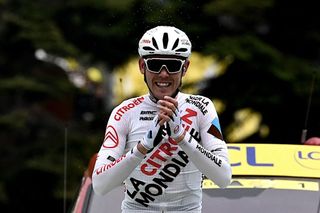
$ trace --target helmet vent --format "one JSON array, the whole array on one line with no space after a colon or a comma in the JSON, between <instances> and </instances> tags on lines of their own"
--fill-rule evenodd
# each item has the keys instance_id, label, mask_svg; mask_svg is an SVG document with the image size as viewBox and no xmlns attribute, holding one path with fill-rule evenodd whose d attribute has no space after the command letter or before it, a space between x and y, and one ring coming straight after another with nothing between
<instances>
[{"instance_id":1,"label":"helmet vent","mask_svg":"<svg viewBox=\"0 0 320 213\"><path fill-rule=\"evenodd\" d=\"M163 36L163 45L164 49L167 49L168 43L168 33L164 33Z\"/></svg>"},{"instance_id":2,"label":"helmet vent","mask_svg":"<svg viewBox=\"0 0 320 213\"><path fill-rule=\"evenodd\" d=\"M179 42L179 38L177 38L172 48L173 51L176 47L177 47Z\"/></svg>"},{"instance_id":3,"label":"helmet vent","mask_svg":"<svg viewBox=\"0 0 320 213\"><path fill-rule=\"evenodd\" d=\"M153 45L156 49L159 49L156 41L154 37L152 37L152 41Z\"/></svg>"},{"instance_id":4,"label":"helmet vent","mask_svg":"<svg viewBox=\"0 0 320 213\"><path fill-rule=\"evenodd\" d=\"M177 52L185 52L189 50L186 48L180 48L175 51Z\"/></svg>"},{"instance_id":5,"label":"helmet vent","mask_svg":"<svg viewBox=\"0 0 320 213\"><path fill-rule=\"evenodd\" d=\"M155 49L151 47L144 47L141 49L148 51L155 51Z\"/></svg>"}]
</instances>

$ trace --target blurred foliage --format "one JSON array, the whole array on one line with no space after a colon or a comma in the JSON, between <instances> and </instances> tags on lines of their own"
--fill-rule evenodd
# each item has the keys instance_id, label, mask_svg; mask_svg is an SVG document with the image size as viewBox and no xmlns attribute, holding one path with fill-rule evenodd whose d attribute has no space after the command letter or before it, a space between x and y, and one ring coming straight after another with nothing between
<instances>
[{"instance_id":1,"label":"blurred foliage","mask_svg":"<svg viewBox=\"0 0 320 213\"><path fill-rule=\"evenodd\" d=\"M226 107L219 117L223 127L234 126L235 114L242 109L251 109L261 115L261 129L269 128L269 134L256 133L242 142L299 143L302 128L308 128L310 136L319 136L320 97L319 76L320 44L320 25L318 12L315 2L305 2L277 0L256 1L252 0L201 0L197 1L149 0L71 0L39 1L1 0L0 5L0 113L0 161L0 207L3 212L49 212L58 212L63 210L64 143L67 137L68 147L68 182L67 201L70 209L84 170L92 154L98 150L103 137L104 129L110 108L106 108L106 102L97 91L92 91L97 85L84 88L75 87L68 79L75 73L67 73L61 66L37 60L35 56L36 50L42 49L51 54L65 58L75 58L84 65L100 64L105 68L106 76L129 59L137 55L137 43L145 30L157 25L174 25L182 29L189 35L195 51L214 57L229 64L223 75L206 81L206 87L200 92L208 97L222 100ZM307 106L313 80L315 83L309 117L306 121Z\"/></svg>"}]
</instances>

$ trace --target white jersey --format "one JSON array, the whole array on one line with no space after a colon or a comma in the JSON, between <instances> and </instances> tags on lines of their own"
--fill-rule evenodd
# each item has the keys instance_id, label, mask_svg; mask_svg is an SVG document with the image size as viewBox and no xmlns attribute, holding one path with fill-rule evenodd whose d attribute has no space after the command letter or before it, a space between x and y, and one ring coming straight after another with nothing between
<instances>
[{"instance_id":1,"label":"white jersey","mask_svg":"<svg viewBox=\"0 0 320 213\"><path fill-rule=\"evenodd\" d=\"M177 96L178 104L183 126L190 138L186 137L184 145L177 144L174 140L167 136L150 152L145 157L136 149L136 145L143 137L151 124L154 117L159 111L157 104L152 101L148 95L130 99L123 102L112 111L106 129L105 138L98 155L93 176L93 186L95 191L100 194L106 193L118 185L124 182L125 188L125 197L122 203L122 212L201 212L202 188L201 190L202 174L211 176L212 181L223 182L227 184L231 177L231 170L228 161L228 156L226 144L223 140L217 114L212 101L203 96L186 94L179 92Z\"/></svg>"}]
</instances>

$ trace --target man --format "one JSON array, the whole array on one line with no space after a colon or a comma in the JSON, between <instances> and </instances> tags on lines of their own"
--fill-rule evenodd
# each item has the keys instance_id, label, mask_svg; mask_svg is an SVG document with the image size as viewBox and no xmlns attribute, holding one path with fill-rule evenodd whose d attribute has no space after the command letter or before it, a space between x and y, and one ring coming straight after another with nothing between
<instances>
[{"instance_id":1,"label":"man","mask_svg":"<svg viewBox=\"0 0 320 213\"><path fill-rule=\"evenodd\" d=\"M124 101L112 111L106 129L105 138L98 155L93 174L93 189L98 194L104 194L123 183L125 184L125 196L121 208L123 213L140 212L190 212L197 213L201 212L202 193L201 189L202 175L204 175L221 187L226 187L231 181L231 169L228 159L227 147L223 139L216 110L211 100L203 96L186 94L179 91L183 77L186 73L190 63L188 59L191 53L191 42L185 33L175 27L167 26L158 26L146 32L139 41L139 67L149 90L149 94Z\"/></svg>"}]
</instances>

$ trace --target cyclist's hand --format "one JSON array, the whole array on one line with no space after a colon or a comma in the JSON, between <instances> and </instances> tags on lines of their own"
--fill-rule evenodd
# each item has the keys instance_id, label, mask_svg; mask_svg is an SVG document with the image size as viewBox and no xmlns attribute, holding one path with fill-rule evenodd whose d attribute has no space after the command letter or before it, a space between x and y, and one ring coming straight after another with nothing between
<instances>
[{"instance_id":1,"label":"cyclist's hand","mask_svg":"<svg viewBox=\"0 0 320 213\"><path fill-rule=\"evenodd\" d=\"M181 137L184 133L184 130L182 126L182 123L179 110L178 109L178 104L177 100L171 97L165 95L164 100L159 100L158 102L160 110L159 118L160 117L162 122L166 121L169 126L170 131L168 134L172 139L176 140Z\"/></svg>"},{"instance_id":2,"label":"cyclist's hand","mask_svg":"<svg viewBox=\"0 0 320 213\"><path fill-rule=\"evenodd\" d=\"M143 140L140 142L147 150L151 150L152 149L160 143L164 136L164 125L160 126L160 121L158 115L156 115L153 120L151 125L148 130L144 136Z\"/></svg>"}]
</instances>

